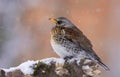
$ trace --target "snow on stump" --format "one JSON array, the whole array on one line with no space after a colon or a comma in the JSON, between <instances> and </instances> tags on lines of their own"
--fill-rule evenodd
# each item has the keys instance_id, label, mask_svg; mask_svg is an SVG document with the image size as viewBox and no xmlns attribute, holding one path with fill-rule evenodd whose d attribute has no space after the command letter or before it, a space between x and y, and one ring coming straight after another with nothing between
<instances>
[{"instance_id":1,"label":"snow on stump","mask_svg":"<svg viewBox=\"0 0 120 77\"><path fill-rule=\"evenodd\" d=\"M48 59L44 59L36 61L28 61L23 63L16 67L12 67L9 69L1 69L0 72L0 77L95 77L95 76L100 74L101 72L98 67L98 64L88 59L81 60L78 58L74 58L67 61L63 60L65 59L57 58L46 58Z\"/></svg>"}]
</instances>

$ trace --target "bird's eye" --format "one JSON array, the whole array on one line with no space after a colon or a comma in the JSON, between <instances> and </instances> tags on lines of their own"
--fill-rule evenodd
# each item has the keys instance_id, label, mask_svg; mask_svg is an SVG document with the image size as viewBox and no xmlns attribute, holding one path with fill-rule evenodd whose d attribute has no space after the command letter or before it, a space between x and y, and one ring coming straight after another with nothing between
<instances>
[{"instance_id":1,"label":"bird's eye","mask_svg":"<svg viewBox=\"0 0 120 77\"><path fill-rule=\"evenodd\" d=\"M62 24L62 21L59 21L56 23L61 24Z\"/></svg>"}]
</instances>

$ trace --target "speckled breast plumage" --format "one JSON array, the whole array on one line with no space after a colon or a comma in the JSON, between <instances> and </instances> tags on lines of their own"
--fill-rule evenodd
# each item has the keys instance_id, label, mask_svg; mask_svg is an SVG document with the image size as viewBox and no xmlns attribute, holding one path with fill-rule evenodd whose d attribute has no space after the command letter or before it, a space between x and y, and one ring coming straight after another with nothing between
<instances>
[{"instance_id":1,"label":"speckled breast plumage","mask_svg":"<svg viewBox=\"0 0 120 77\"><path fill-rule=\"evenodd\" d=\"M70 40L66 37L64 30L65 29L58 26L56 26L52 29L51 34L51 44L56 53L61 57L64 58L67 56L71 56L76 57L80 56L80 53L79 55L80 51L82 51L80 47L75 44ZM84 55L84 50L83 53Z\"/></svg>"}]
</instances>

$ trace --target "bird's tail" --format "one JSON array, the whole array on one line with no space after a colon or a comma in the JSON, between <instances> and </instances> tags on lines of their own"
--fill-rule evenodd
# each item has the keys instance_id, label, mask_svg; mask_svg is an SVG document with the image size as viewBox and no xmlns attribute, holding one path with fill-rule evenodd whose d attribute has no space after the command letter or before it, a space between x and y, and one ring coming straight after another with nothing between
<instances>
[{"instance_id":1,"label":"bird's tail","mask_svg":"<svg viewBox=\"0 0 120 77\"><path fill-rule=\"evenodd\" d=\"M109 71L111 69L107 68L109 67L105 65L101 60L94 52L93 50L93 53L90 54L95 57L93 58L92 56L92 59L96 61L98 64L102 66L104 70Z\"/></svg>"},{"instance_id":2,"label":"bird's tail","mask_svg":"<svg viewBox=\"0 0 120 77\"><path fill-rule=\"evenodd\" d=\"M109 71L111 70L107 67L109 66L107 66L100 60L99 59L98 64L102 66L104 70Z\"/></svg>"}]
</instances>

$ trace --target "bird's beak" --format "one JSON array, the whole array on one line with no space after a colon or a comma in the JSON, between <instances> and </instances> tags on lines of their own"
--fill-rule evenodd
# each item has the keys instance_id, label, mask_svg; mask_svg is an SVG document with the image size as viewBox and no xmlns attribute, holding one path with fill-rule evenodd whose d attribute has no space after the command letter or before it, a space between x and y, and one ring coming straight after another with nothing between
<instances>
[{"instance_id":1,"label":"bird's beak","mask_svg":"<svg viewBox=\"0 0 120 77\"><path fill-rule=\"evenodd\" d=\"M49 18L50 21L54 23L57 23L57 20L54 18Z\"/></svg>"}]
</instances>

